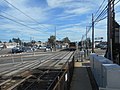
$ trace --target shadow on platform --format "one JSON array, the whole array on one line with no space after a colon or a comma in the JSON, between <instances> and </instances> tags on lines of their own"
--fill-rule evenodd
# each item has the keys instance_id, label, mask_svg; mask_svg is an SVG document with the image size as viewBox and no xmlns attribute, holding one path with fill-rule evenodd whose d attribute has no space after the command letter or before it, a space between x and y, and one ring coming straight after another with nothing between
<instances>
[{"instance_id":1,"label":"shadow on platform","mask_svg":"<svg viewBox=\"0 0 120 90\"><path fill-rule=\"evenodd\" d=\"M70 90L98 90L96 87L96 83L94 83L94 77L93 79L91 74L92 74L90 71L90 66L89 62L75 62L75 64L72 80Z\"/></svg>"}]
</instances>

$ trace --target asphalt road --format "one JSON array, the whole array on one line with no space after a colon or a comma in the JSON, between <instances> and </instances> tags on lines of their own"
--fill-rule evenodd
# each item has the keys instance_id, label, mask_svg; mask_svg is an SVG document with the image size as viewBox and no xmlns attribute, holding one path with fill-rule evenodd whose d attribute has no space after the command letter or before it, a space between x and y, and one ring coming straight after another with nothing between
<instances>
[{"instance_id":1,"label":"asphalt road","mask_svg":"<svg viewBox=\"0 0 120 90\"><path fill-rule=\"evenodd\" d=\"M13 63L19 62L28 61L40 60L44 58L45 57L52 55L54 52L53 53L49 52L44 53L46 52L41 53L43 52L36 53L30 52L32 53L28 53L16 54L12 54L9 56L0 57L0 64Z\"/></svg>"},{"instance_id":2,"label":"asphalt road","mask_svg":"<svg viewBox=\"0 0 120 90\"><path fill-rule=\"evenodd\" d=\"M106 50L98 49L94 49L95 53L99 55L103 55L104 57Z\"/></svg>"},{"instance_id":3,"label":"asphalt road","mask_svg":"<svg viewBox=\"0 0 120 90\"><path fill-rule=\"evenodd\" d=\"M11 48L7 48L0 50L0 55L9 54L11 53Z\"/></svg>"}]
</instances>

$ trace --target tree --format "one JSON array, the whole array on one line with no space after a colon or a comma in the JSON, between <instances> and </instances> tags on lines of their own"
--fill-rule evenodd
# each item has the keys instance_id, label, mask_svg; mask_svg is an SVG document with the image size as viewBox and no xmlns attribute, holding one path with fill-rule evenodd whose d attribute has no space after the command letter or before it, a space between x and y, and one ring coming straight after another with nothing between
<instances>
[{"instance_id":1,"label":"tree","mask_svg":"<svg viewBox=\"0 0 120 90\"><path fill-rule=\"evenodd\" d=\"M40 43L41 43L41 41L37 41Z\"/></svg>"},{"instance_id":2,"label":"tree","mask_svg":"<svg viewBox=\"0 0 120 90\"><path fill-rule=\"evenodd\" d=\"M70 41L68 37L65 37L65 39L64 37L62 41L65 43L70 43Z\"/></svg>"},{"instance_id":3,"label":"tree","mask_svg":"<svg viewBox=\"0 0 120 90\"><path fill-rule=\"evenodd\" d=\"M55 44L55 36L52 35L52 37L51 35L49 39L48 37L48 43L53 47Z\"/></svg>"},{"instance_id":4,"label":"tree","mask_svg":"<svg viewBox=\"0 0 120 90\"><path fill-rule=\"evenodd\" d=\"M21 38L13 38L13 40L12 38L13 42L19 43L21 46L22 42L20 39Z\"/></svg>"},{"instance_id":5,"label":"tree","mask_svg":"<svg viewBox=\"0 0 120 90\"><path fill-rule=\"evenodd\" d=\"M34 44L37 42L34 40L32 40L31 43Z\"/></svg>"},{"instance_id":6,"label":"tree","mask_svg":"<svg viewBox=\"0 0 120 90\"><path fill-rule=\"evenodd\" d=\"M12 40L10 38L9 43L12 43Z\"/></svg>"},{"instance_id":7,"label":"tree","mask_svg":"<svg viewBox=\"0 0 120 90\"><path fill-rule=\"evenodd\" d=\"M1 41L0 41L1 44L3 42Z\"/></svg>"}]
</instances>

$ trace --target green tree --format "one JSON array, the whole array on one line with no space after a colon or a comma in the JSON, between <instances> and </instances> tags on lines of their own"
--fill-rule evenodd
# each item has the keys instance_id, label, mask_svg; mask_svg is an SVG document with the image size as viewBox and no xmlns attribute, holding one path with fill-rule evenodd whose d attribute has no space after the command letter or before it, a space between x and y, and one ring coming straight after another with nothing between
<instances>
[{"instance_id":1,"label":"green tree","mask_svg":"<svg viewBox=\"0 0 120 90\"><path fill-rule=\"evenodd\" d=\"M41 41L37 41L40 43L41 43Z\"/></svg>"},{"instance_id":2,"label":"green tree","mask_svg":"<svg viewBox=\"0 0 120 90\"><path fill-rule=\"evenodd\" d=\"M18 43L19 43L20 46L22 44L22 40L21 42L20 38L13 38L12 41Z\"/></svg>"},{"instance_id":3,"label":"green tree","mask_svg":"<svg viewBox=\"0 0 120 90\"><path fill-rule=\"evenodd\" d=\"M65 43L70 43L70 41L68 37L65 37L65 39L64 37L62 41Z\"/></svg>"},{"instance_id":4,"label":"green tree","mask_svg":"<svg viewBox=\"0 0 120 90\"><path fill-rule=\"evenodd\" d=\"M52 37L51 35L49 39L48 37L48 43L53 47L55 44L55 36L52 35Z\"/></svg>"},{"instance_id":5,"label":"green tree","mask_svg":"<svg viewBox=\"0 0 120 90\"><path fill-rule=\"evenodd\" d=\"M34 44L37 42L34 40L32 40L31 43Z\"/></svg>"},{"instance_id":6,"label":"green tree","mask_svg":"<svg viewBox=\"0 0 120 90\"><path fill-rule=\"evenodd\" d=\"M12 43L12 40L10 38L9 43Z\"/></svg>"}]
</instances>

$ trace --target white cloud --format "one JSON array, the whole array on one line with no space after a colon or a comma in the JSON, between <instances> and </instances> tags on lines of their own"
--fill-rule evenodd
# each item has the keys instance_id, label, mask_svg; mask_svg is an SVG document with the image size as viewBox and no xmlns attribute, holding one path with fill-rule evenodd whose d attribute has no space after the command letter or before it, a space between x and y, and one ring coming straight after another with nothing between
<instances>
[{"instance_id":1,"label":"white cloud","mask_svg":"<svg viewBox=\"0 0 120 90\"><path fill-rule=\"evenodd\" d=\"M46 0L48 7L33 7L29 6L26 2L30 2L30 0L7 0L11 3L25 13L36 20L36 21L42 23L46 23L41 25L40 25L35 22L29 18L25 16L16 10L11 6L9 4L9 9L7 9L3 12L10 14L23 21L24 22L20 22L23 23L34 29L35 30L32 30L26 27L20 25L8 20L4 19L0 19L2 21L0 22L1 28L2 30L6 30L7 32L14 36L18 35L19 37L19 34L22 34L23 36L30 37L30 35L34 36L37 39L43 38L47 40L48 36L53 34L54 36L54 27L53 25L59 24L57 32L59 38L59 34L63 39L66 35L67 36L72 40L74 41L76 40L80 40L82 36L83 34L84 36L86 29L85 31L86 26L88 26L91 21L91 16L98 8L102 0L93 0L95 1L87 0ZM99 23L95 26L96 34L97 35L105 35L104 29L106 29L105 21L104 21L100 23ZM2 4L0 1L0 5L4 4L6 7L8 4L2 1ZM13 35L12 31L13 32L16 32L16 35ZM5 15L8 17L11 18L9 15ZM117 18L119 17L119 14L117 14ZM4 15L6 14L4 14L1 12L2 15ZM119 19L116 20L120 21L119 20ZM12 19L14 19L17 20L14 18ZM8 35L10 34L6 34Z\"/></svg>"},{"instance_id":2,"label":"white cloud","mask_svg":"<svg viewBox=\"0 0 120 90\"><path fill-rule=\"evenodd\" d=\"M81 26L78 24L72 24L74 25L71 24L67 25L63 26L65 27L61 26L57 32L58 37L61 36L62 38L66 37L70 37L68 38L72 41L80 41L81 35L82 34L86 33L85 32L85 28Z\"/></svg>"},{"instance_id":3,"label":"white cloud","mask_svg":"<svg viewBox=\"0 0 120 90\"><path fill-rule=\"evenodd\" d=\"M17 0L7 0L8 2L12 4L16 7L23 8L23 5L25 8L25 4L27 0L19 0L21 1ZM7 3L10 7L12 5L10 5Z\"/></svg>"},{"instance_id":4,"label":"white cloud","mask_svg":"<svg viewBox=\"0 0 120 90\"><path fill-rule=\"evenodd\" d=\"M77 8L69 10L71 9L69 9L65 11L65 13L72 14L76 14L76 15L88 13L90 10L90 8L83 7L81 8Z\"/></svg>"},{"instance_id":5,"label":"white cloud","mask_svg":"<svg viewBox=\"0 0 120 90\"><path fill-rule=\"evenodd\" d=\"M48 6L52 8L59 7L63 6L63 4L74 0L47 0Z\"/></svg>"},{"instance_id":6,"label":"white cloud","mask_svg":"<svg viewBox=\"0 0 120 90\"><path fill-rule=\"evenodd\" d=\"M19 9L24 13L27 14L25 15L20 12L13 7L7 3L5 4L9 5L9 6L11 9L4 11L4 12L12 15L17 18L26 22L27 20L27 22L32 21L34 21L29 18L30 17L25 16L27 15L31 17L38 21L39 22L41 22L47 19L48 19L47 14L44 10L43 8L37 7L27 7L26 2L28 0L20 0L22 1L14 0L8 0L8 2L9 2L13 5Z\"/></svg>"},{"instance_id":7,"label":"white cloud","mask_svg":"<svg viewBox=\"0 0 120 90\"><path fill-rule=\"evenodd\" d=\"M31 6L27 7L29 6L25 3L29 0L6 0L16 7L29 16L35 19L37 22L33 21L34 20L32 20L24 15L20 12L7 3L3 1L1 3L0 1L0 5L3 4L4 4L5 8L6 7L10 9L7 9L0 13L1 14L16 21L24 24L32 28L34 29L31 29L24 26L18 24L12 21L5 19L6 18L1 19L1 29L3 33L4 31L4 35L7 36L3 38L6 38L10 36L14 36L13 37L19 36L18 37L22 35L28 37L31 35L40 38L48 37L51 33L47 32L46 34L46 28L51 26L47 24L43 24L45 25L42 24L43 25L36 23L39 22L40 23L44 22L45 21L49 18L49 13L45 11L47 10L45 8L35 7L29 7ZM11 15L14 17L9 16ZM18 18L19 20L15 19ZM8 13L10 15L7 15ZM20 19L22 21L19 21ZM4 11L5 13L3 13ZM6 12L7 14L5 14ZM15 16L16 18L14 18Z\"/></svg>"}]
</instances>

